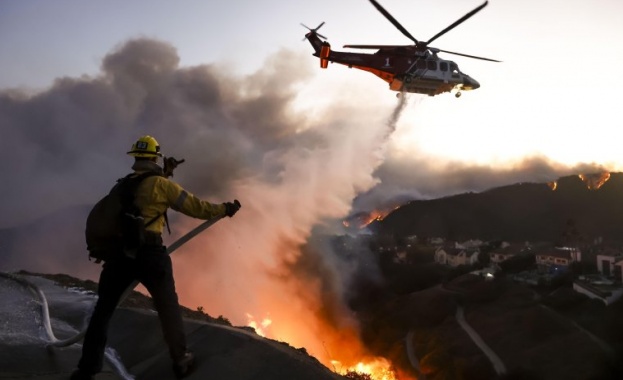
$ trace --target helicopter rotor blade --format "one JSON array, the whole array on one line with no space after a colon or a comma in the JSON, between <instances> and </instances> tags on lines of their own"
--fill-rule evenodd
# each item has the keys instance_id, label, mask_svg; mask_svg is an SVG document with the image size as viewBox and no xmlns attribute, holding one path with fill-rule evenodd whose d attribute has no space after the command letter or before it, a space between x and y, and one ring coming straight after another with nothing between
<instances>
[{"instance_id":1,"label":"helicopter rotor blade","mask_svg":"<svg viewBox=\"0 0 623 380\"><path fill-rule=\"evenodd\" d=\"M430 44L430 43L457 26L471 17L485 7L488 3L488 1L485 1L484 3L468 13L440 32L438 33L426 42L426 45ZM374 0L369 0L372 1Z\"/></svg>"},{"instance_id":2,"label":"helicopter rotor blade","mask_svg":"<svg viewBox=\"0 0 623 380\"><path fill-rule=\"evenodd\" d=\"M352 45L346 45L342 46L345 48L364 49L375 49L394 48L404 48L413 47L413 45L360 45L356 44L354 45L350 44Z\"/></svg>"},{"instance_id":3,"label":"helicopter rotor blade","mask_svg":"<svg viewBox=\"0 0 623 380\"><path fill-rule=\"evenodd\" d=\"M414 42L419 45L419 41L410 34L400 23L375 0L370 0L370 1L375 8L381 13L398 29L407 37Z\"/></svg>"},{"instance_id":4,"label":"helicopter rotor blade","mask_svg":"<svg viewBox=\"0 0 623 380\"><path fill-rule=\"evenodd\" d=\"M470 58L488 61L495 62L503 62L498 60L482 57L471 55L455 52L440 49L434 48L430 48L430 50L436 53L437 52L442 52L450 54L462 56Z\"/></svg>"}]
</instances>

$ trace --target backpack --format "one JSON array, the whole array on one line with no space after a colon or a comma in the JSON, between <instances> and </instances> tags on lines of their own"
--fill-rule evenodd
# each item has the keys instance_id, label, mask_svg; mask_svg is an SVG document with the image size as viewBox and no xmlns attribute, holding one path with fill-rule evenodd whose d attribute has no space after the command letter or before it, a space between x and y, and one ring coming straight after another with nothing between
<instances>
[{"instance_id":1,"label":"backpack","mask_svg":"<svg viewBox=\"0 0 623 380\"><path fill-rule=\"evenodd\" d=\"M136 191L139 185L145 178L160 174L153 172L148 172L137 175L131 174L118 180L116 184L107 195L97 202L90 212L87 218L85 234L89 259L94 258L96 263L112 260L125 256L135 257L137 249L145 242L145 228L161 216L157 216L146 224L139 209L134 203Z\"/></svg>"}]
</instances>

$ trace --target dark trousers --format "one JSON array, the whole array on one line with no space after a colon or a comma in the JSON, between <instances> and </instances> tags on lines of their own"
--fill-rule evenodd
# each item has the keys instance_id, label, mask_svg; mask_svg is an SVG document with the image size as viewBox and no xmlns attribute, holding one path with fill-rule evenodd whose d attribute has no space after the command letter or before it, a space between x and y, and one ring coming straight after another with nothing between
<instances>
[{"instance_id":1,"label":"dark trousers","mask_svg":"<svg viewBox=\"0 0 623 380\"><path fill-rule=\"evenodd\" d=\"M89 323L84 340L81 358L77 367L82 371L93 374L101 371L107 338L107 334L110 320L123 293L134 281L138 281L144 285L152 297L154 305L159 317L164 337L169 349L170 355L174 361L183 356L186 350L186 340L172 270L172 264L164 246L160 245L152 245L141 248L134 259L127 258L106 262L100 276L98 291L98 299Z\"/></svg>"}]
</instances>

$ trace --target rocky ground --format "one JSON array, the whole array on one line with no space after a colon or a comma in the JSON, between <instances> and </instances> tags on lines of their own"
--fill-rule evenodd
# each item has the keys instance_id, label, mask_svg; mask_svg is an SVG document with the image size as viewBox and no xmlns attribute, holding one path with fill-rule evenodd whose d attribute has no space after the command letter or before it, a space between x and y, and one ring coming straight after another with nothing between
<instances>
[{"instance_id":1,"label":"rocky ground","mask_svg":"<svg viewBox=\"0 0 623 380\"><path fill-rule=\"evenodd\" d=\"M80 358L81 350L79 343L61 347L48 347L45 342L70 338L83 328L93 303L91 292L97 291L97 284L92 281L85 281L62 274L38 274L23 271L6 276L0 287L4 307L0 312L3 323L0 332L0 379L38 378L44 380L56 380L67 379ZM198 363L197 369L188 379L288 380L294 378L302 380L337 380L345 378L332 371L308 354L304 348L295 348L284 342L263 338L247 327L232 327L224 317L214 318L201 311L184 308L184 325L189 347L196 355ZM115 313L110 323L116 327L109 331L108 345L124 368L136 379L174 379L168 352L160 330L159 320L153 311L151 299L135 291ZM45 295L55 338L42 333L42 305L31 287L35 287ZM123 378L113 361L109 359L97 379L118 379Z\"/></svg>"}]
</instances>

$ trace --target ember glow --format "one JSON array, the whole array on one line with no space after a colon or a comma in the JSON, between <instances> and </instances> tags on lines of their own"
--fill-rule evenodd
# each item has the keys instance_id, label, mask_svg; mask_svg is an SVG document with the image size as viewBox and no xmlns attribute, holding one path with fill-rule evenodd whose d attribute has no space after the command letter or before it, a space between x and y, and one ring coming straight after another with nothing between
<instances>
[{"instance_id":1,"label":"ember glow","mask_svg":"<svg viewBox=\"0 0 623 380\"><path fill-rule=\"evenodd\" d=\"M605 183L609 180L611 176L610 172L601 172L603 173L581 174L577 175L586 185L589 190L596 190L602 187L604 183ZM552 181L547 183L551 190L556 190L558 186L557 181Z\"/></svg>"},{"instance_id":2,"label":"ember glow","mask_svg":"<svg viewBox=\"0 0 623 380\"><path fill-rule=\"evenodd\" d=\"M548 187L550 187L551 190L554 191L556 190L558 185L557 182L558 181L552 181L547 183Z\"/></svg>"},{"instance_id":3,"label":"ember glow","mask_svg":"<svg viewBox=\"0 0 623 380\"><path fill-rule=\"evenodd\" d=\"M599 189L602 185L610 179L610 172L602 172L604 173L586 174L580 174L579 177L587 186L591 190L595 190Z\"/></svg>"},{"instance_id":4,"label":"ember glow","mask_svg":"<svg viewBox=\"0 0 623 380\"><path fill-rule=\"evenodd\" d=\"M368 213L358 213L350 217L342 222L345 227L355 227L359 229L362 229L366 227L371 223L375 221L380 221L384 219L388 214L395 210L401 206L396 206L390 208L374 210Z\"/></svg>"},{"instance_id":5,"label":"ember glow","mask_svg":"<svg viewBox=\"0 0 623 380\"><path fill-rule=\"evenodd\" d=\"M272 324L272 320L268 317L263 318L261 321L256 320L254 316L249 313L246 314L248 320L248 324L247 326L251 327L255 330L257 334L261 336L266 337L266 331L270 326Z\"/></svg>"}]
</instances>

